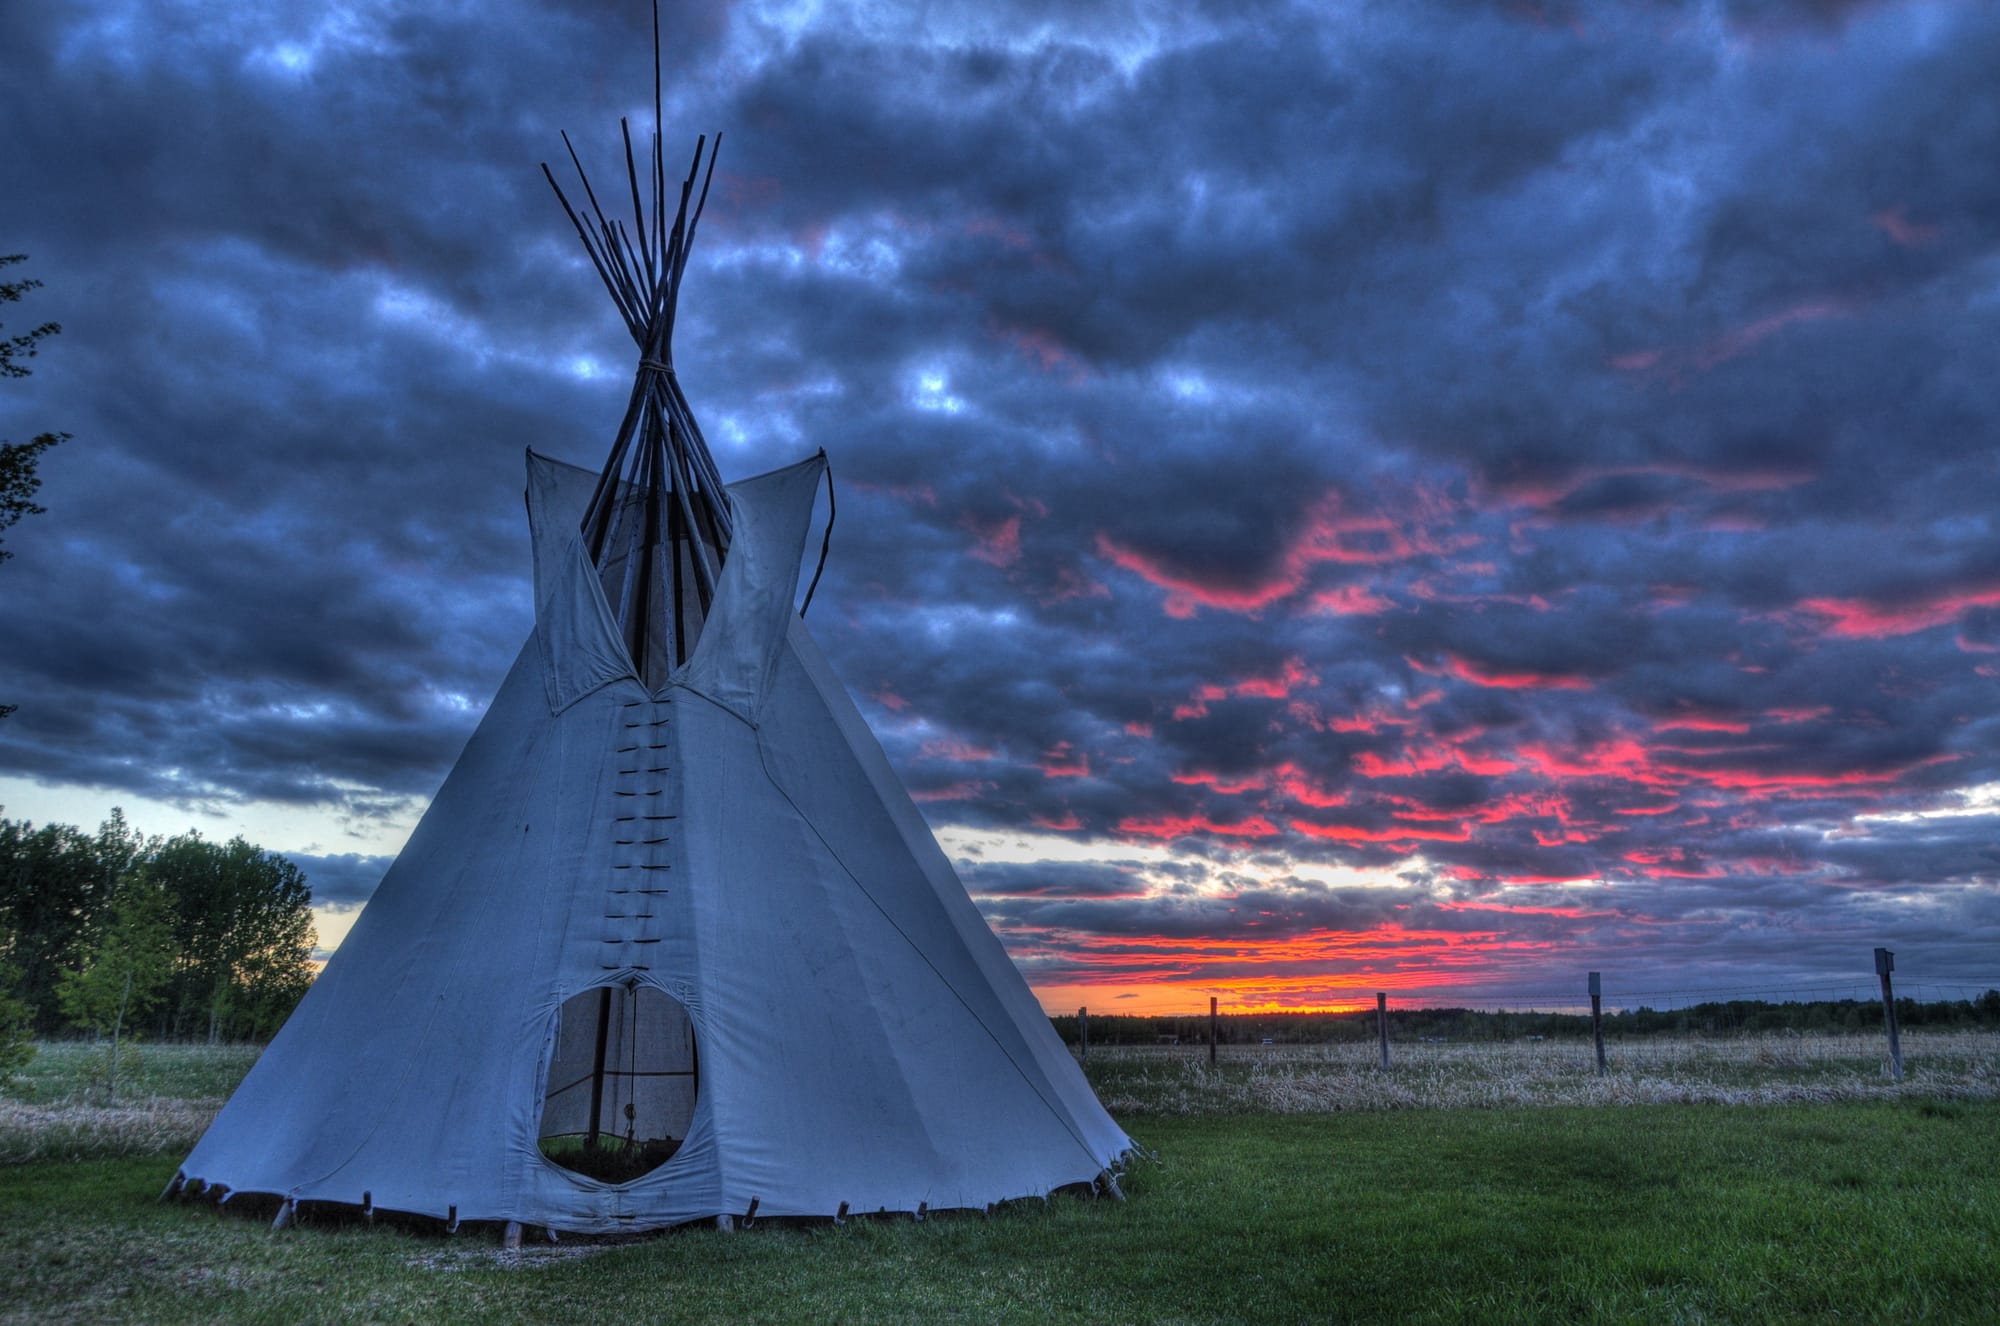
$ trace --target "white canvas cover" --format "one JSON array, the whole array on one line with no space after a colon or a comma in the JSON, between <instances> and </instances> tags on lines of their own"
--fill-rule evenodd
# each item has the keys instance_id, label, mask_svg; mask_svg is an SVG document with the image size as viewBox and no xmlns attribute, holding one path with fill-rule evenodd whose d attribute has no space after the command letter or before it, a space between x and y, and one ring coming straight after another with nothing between
<instances>
[{"instance_id":1,"label":"white canvas cover","mask_svg":"<svg viewBox=\"0 0 2000 1326\"><path fill-rule=\"evenodd\" d=\"M186 1179L236 1192L590 1233L655 1228L721 1215L797 1216L978 1207L1093 1179L1129 1149L982 917L792 607L821 458L729 486L736 529L707 624L688 659L656 693L640 685L576 531L597 476L530 454L528 489L536 568L536 627L442 789L326 970L182 1166ZM700 1067L691 1118L671 1160L628 1184L594 1180L550 1161L537 1139L590 1114L560 1079L584 1052L557 1013L573 995L613 989L621 1018L655 990L686 1012L655 1048L633 1047L621 1069L649 1101L685 1101L688 1063Z\"/></svg>"}]
</instances>

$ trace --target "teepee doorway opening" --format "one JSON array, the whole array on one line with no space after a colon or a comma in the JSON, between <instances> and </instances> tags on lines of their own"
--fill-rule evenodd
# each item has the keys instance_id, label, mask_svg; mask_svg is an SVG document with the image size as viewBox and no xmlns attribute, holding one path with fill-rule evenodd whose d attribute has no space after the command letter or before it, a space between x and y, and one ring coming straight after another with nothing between
<instances>
[{"instance_id":1,"label":"teepee doorway opening","mask_svg":"<svg viewBox=\"0 0 2000 1326\"><path fill-rule=\"evenodd\" d=\"M693 1025L684 1006L659 988L633 979L589 988L567 999L558 1011L541 1117L539 1148L551 1162L576 1174L611 1184L630 1182L666 1164L685 1141L698 1098L699 1062Z\"/></svg>"}]
</instances>

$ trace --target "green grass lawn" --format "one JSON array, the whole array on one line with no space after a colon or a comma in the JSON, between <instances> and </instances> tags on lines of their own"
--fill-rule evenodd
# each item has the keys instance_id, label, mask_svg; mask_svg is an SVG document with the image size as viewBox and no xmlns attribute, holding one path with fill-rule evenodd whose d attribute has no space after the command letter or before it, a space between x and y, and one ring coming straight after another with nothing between
<instances>
[{"instance_id":1,"label":"green grass lawn","mask_svg":"<svg viewBox=\"0 0 2000 1326\"><path fill-rule=\"evenodd\" d=\"M156 1200L180 1150L130 1153L131 1139L112 1133L99 1154L0 1165L0 1321L983 1321L1605 1320L1624 1321L2000 1321L2000 1101L1905 1098L1777 1105L1643 1105L1304 1113L1131 1113L1121 1121L1158 1158L1133 1168L1124 1204L1073 1198L1013 1204L994 1215L723 1233L696 1229L605 1247L501 1255L490 1230L448 1237L350 1225L271 1232L259 1223ZM182 1073L191 1091L227 1092L227 1067L211 1060L171 1070L150 1047L152 1073Z\"/></svg>"}]
</instances>

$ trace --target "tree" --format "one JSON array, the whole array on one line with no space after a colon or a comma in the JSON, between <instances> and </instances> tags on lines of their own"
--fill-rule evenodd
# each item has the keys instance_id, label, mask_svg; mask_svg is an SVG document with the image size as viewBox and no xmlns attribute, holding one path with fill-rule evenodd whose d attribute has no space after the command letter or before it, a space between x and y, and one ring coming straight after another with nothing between
<instances>
[{"instance_id":1,"label":"tree","mask_svg":"<svg viewBox=\"0 0 2000 1326\"><path fill-rule=\"evenodd\" d=\"M16 974L8 964L0 961L0 1088L4 1088L11 1076L32 1060L36 1052L33 1036L32 1012L26 1001L14 996Z\"/></svg>"},{"instance_id":2,"label":"tree","mask_svg":"<svg viewBox=\"0 0 2000 1326\"><path fill-rule=\"evenodd\" d=\"M276 1032L311 982L314 935L306 877L291 861L236 838L225 844L211 844L193 832L162 842L149 853L147 871L171 900L178 958L167 1001L168 1031L177 1035L202 1034L213 1044L226 1036L262 1039Z\"/></svg>"},{"instance_id":3,"label":"tree","mask_svg":"<svg viewBox=\"0 0 2000 1326\"><path fill-rule=\"evenodd\" d=\"M29 822L0 819L0 959L17 971L16 993L28 1005L31 1022L39 1031L54 1032L64 1023L56 990L62 972L80 966L94 943L120 876L130 869L144 847L116 808L94 838L69 825L36 826Z\"/></svg>"},{"instance_id":4,"label":"tree","mask_svg":"<svg viewBox=\"0 0 2000 1326\"><path fill-rule=\"evenodd\" d=\"M41 454L69 437L65 433L45 432L19 445L0 437L0 534L4 532L25 516L45 512L32 499L42 483L36 471ZM23 362L38 355L40 342L61 332L59 323L46 322L24 333L9 337L0 336L0 378L26 377L31 371ZM0 281L0 303L17 302L29 291L40 287L40 281L25 279L11 282ZM25 260L24 255L0 255L0 269ZM0 719L13 712L14 706L0 705ZM13 555L0 545L0 562Z\"/></svg>"},{"instance_id":5,"label":"tree","mask_svg":"<svg viewBox=\"0 0 2000 1326\"><path fill-rule=\"evenodd\" d=\"M170 900L142 869L124 876L110 904L110 918L81 968L64 972L58 984L58 999L71 1022L111 1039L106 1097L115 1101L121 1041L130 1020L141 1015L159 1001L172 974L176 956Z\"/></svg>"}]
</instances>

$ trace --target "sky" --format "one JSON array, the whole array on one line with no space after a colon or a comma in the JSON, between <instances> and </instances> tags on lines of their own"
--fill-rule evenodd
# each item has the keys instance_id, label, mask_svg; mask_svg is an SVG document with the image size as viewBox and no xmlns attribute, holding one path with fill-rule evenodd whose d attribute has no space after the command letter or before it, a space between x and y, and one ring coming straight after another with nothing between
<instances>
[{"instance_id":1,"label":"sky","mask_svg":"<svg viewBox=\"0 0 2000 1326\"><path fill-rule=\"evenodd\" d=\"M664 6L667 157L724 133L716 183L685 284L674 360L726 477L750 476L826 448L840 501L829 564L808 620L974 895L1047 1007L1107 1012L1326 1007L1369 1001L1574 1001L1597 969L1612 1003L1869 991L1874 946L1894 948L1901 989L1954 998L2000 980L2000 5L1812 0L1543 4L739 3ZM307 869L324 946L335 946L444 777L531 625L523 449L597 467L621 415L637 356L544 180L568 130L602 186L619 166L618 117L651 131L649 13L625 0L48 0L0 10L0 248L45 287L5 311L6 335L60 321L28 380L0 383L0 438L72 433L42 464L46 511L7 533L0 599L0 814L92 826L118 805L146 832L243 833Z\"/></svg>"}]
</instances>

